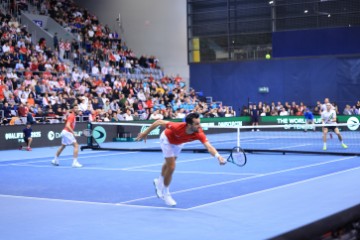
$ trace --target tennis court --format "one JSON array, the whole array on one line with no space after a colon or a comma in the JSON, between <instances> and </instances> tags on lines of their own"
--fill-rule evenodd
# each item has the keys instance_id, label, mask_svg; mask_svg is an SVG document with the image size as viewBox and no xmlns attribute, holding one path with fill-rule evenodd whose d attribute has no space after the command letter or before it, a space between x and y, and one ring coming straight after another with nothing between
<instances>
[{"instance_id":1,"label":"tennis court","mask_svg":"<svg viewBox=\"0 0 360 240\"><path fill-rule=\"evenodd\" d=\"M339 212L359 204L360 195L359 190L360 158L355 156L319 155L305 154L247 153L248 164L241 168L231 164L219 166L216 160L206 153L197 153L183 152L177 160L177 166L171 187L172 194L178 205L173 208L167 206L155 196L152 180L159 175L163 159L161 152L101 151L83 150L79 155L79 160L85 167L78 169L71 168L72 147L65 149L60 159L60 166L55 167L50 164L57 148L36 148L31 152L15 150L2 151L0 166L0 208L1 212L0 229L3 239L101 239L224 239L228 238L247 239L269 239ZM103 143L102 147L125 147L148 148L158 146L158 139L152 139L145 143ZM215 147L220 148L226 143L224 138L208 136ZM200 148L200 143L190 143L188 148ZM308 133L315 134L321 139L321 133Z\"/></svg>"}]
</instances>

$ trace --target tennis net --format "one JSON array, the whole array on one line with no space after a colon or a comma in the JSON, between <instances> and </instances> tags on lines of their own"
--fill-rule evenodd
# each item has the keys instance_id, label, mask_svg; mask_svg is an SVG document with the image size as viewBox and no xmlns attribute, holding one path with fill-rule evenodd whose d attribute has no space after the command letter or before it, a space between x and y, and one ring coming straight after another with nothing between
<instances>
[{"instance_id":1,"label":"tennis net","mask_svg":"<svg viewBox=\"0 0 360 240\"><path fill-rule=\"evenodd\" d=\"M210 142L219 152L229 152L234 147L239 146L247 152L268 152L291 153L329 154L340 155L360 155L360 128L359 123L348 124L326 125L329 126L335 126L339 128L343 141L347 148L344 147L339 140L337 135L331 129L326 135L327 150L323 150L323 141L322 124L316 124L311 125L303 124L298 124L254 126L215 126L206 122L202 127ZM147 152L161 151L159 143L159 137L163 129L159 127L153 130L148 136L147 142L136 142L135 139L138 133L145 131L150 125L149 123L88 123L88 128L92 130L93 136L88 138L87 145L80 149L131 151L149 151ZM207 152L199 141L195 141L186 144L182 151L203 152Z\"/></svg>"}]
</instances>

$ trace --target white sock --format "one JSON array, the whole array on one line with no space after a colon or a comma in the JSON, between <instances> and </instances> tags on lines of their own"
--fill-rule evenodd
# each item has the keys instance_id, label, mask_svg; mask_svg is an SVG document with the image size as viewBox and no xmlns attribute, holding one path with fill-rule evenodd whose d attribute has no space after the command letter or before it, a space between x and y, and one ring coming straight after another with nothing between
<instances>
[{"instance_id":1,"label":"white sock","mask_svg":"<svg viewBox=\"0 0 360 240\"><path fill-rule=\"evenodd\" d=\"M324 143L324 147L326 147L326 143Z\"/></svg>"},{"instance_id":2,"label":"white sock","mask_svg":"<svg viewBox=\"0 0 360 240\"><path fill-rule=\"evenodd\" d=\"M76 157L75 159L74 157L73 162L73 163L77 163L78 162Z\"/></svg>"},{"instance_id":3,"label":"white sock","mask_svg":"<svg viewBox=\"0 0 360 240\"><path fill-rule=\"evenodd\" d=\"M58 161L58 157L56 155L54 158L55 161Z\"/></svg>"},{"instance_id":4,"label":"white sock","mask_svg":"<svg viewBox=\"0 0 360 240\"><path fill-rule=\"evenodd\" d=\"M161 187L162 186L163 188L164 184L164 178L161 174L158 179L158 181Z\"/></svg>"},{"instance_id":5,"label":"white sock","mask_svg":"<svg viewBox=\"0 0 360 240\"><path fill-rule=\"evenodd\" d=\"M163 192L165 194L170 194L169 187L169 186L166 187L165 185Z\"/></svg>"}]
</instances>

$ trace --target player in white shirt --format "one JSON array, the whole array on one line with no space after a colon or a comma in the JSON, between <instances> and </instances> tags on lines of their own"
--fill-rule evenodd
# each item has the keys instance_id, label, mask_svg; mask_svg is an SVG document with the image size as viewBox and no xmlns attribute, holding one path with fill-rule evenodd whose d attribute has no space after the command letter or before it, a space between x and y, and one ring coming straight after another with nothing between
<instances>
[{"instance_id":1,"label":"player in white shirt","mask_svg":"<svg viewBox=\"0 0 360 240\"><path fill-rule=\"evenodd\" d=\"M327 150L327 146L326 141L327 141L327 137L326 137L329 130L333 130L334 132L338 137L339 141L340 141L343 148L347 148L347 145L345 144L344 143L341 135L339 131L339 129L336 125L336 113L334 109L332 109L333 107L330 103L326 103L326 110L321 112L321 117L323 125L322 129L323 133L323 150ZM331 125L332 126L327 126L327 125Z\"/></svg>"},{"instance_id":2,"label":"player in white shirt","mask_svg":"<svg viewBox=\"0 0 360 240\"><path fill-rule=\"evenodd\" d=\"M326 106L328 103L331 104L331 109L335 111L335 107L330 103L329 98L326 98L325 97L324 102L320 107L320 116L325 110L326 112L327 107ZM331 132L330 131L329 135L332 140L333 136Z\"/></svg>"}]
</instances>

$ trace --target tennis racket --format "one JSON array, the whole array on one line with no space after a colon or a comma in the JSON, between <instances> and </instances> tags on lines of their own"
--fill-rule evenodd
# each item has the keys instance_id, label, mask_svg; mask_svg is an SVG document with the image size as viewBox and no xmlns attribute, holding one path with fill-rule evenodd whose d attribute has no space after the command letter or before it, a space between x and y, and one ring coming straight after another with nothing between
<instances>
[{"instance_id":1,"label":"tennis racket","mask_svg":"<svg viewBox=\"0 0 360 240\"><path fill-rule=\"evenodd\" d=\"M93 133L91 132L94 132L90 129L85 129L83 130L82 131L83 135L87 137L91 137Z\"/></svg>"},{"instance_id":2,"label":"tennis racket","mask_svg":"<svg viewBox=\"0 0 360 240\"><path fill-rule=\"evenodd\" d=\"M231 152L230 156L227 158L227 162L229 162L241 167L245 165L247 162L247 158L245 153L243 149L239 147L234 147Z\"/></svg>"},{"instance_id":3,"label":"tennis racket","mask_svg":"<svg viewBox=\"0 0 360 240\"><path fill-rule=\"evenodd\" d=\"M333 118L333 114L332 112L325 122L326 123L331 123L331 122Z\"/></svg>"}]
</instances>

